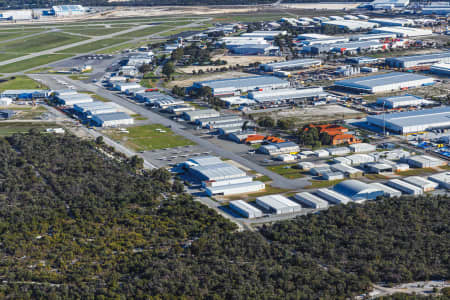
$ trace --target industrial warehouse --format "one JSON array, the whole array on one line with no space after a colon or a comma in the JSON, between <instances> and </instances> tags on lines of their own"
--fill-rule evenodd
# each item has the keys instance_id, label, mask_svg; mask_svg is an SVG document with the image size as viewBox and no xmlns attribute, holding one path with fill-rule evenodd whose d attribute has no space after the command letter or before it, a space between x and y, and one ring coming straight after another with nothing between
<instances>
[{"instance_id":1,"label":"industrial warehouse","mask_svg":"<svg viewBox=\"0 0 450 300\"><path fill-rule=\"evenodd\" d=\"M293 89L295 88L283 89L279 89L270 91L254 92L250 92L247 96L258 103L275 103L289 101L309 99L320 99L331 95L328 93L323 91L323 87L309 87L311 88Z\"/></svg>"},{"instance_id":2,"label":"industrial warehouse","mask_svg":"<svg viewBox=\"0 0 450 300\"><path fill-rule=\"evenodd\" d=\"M433 102L414 95L406 94L405 95L399 96L395 96L378 98L376 103L381 106L392 109L401 107L416 106L427 105L435 103Z\"/></svg>"},{"instance_id":3,"label":"industrial warehouse","mask_svg":"<svg viewBox=\"0 0 450 300\"><path fill-rule=\"evenodd\" d=\"M322 61L318 59L296 59L298 60L293 60L281 62L265 64L260 64L260 69L261 69L267 72L284 71L296 70L316 66L320 66L322 63Z\"/></svg>"},{"instance_id":4,"label":"industrial warehouse","mask_svg":"<svg viewBox=\"0 0 450 300\"><path fill-rule=\"evenodd\" d=\"M375 116L371 115L367 116L367 122L372 125L383 128L387 130L402 134L414 133L436 128L450 128L450 107L437 107L439 108L425 109L416 111L412 111L378 115Z\"/></svg>"},{"instance_id":5,"label":"industrial warehouse","mask_svg":"<svg viewBox=\"0 0 450 300\"><path fill-rule=\"evenodd\" d=\"M223 161L220 158L212 156L202 156L200 157L192 158L180 165L181 169L188 175L191 180L198 182L202 182L202 185L205 189L205 193L210 196L218 195L227 196L239 194L243 194L261 191L265 189L265 183L258 181L253 181L252 177L247 176L246 172L231 164Z\"/></svg>"},{"instance_id":6,"label":"industrial warehouse","mask_svg":"<svg viewBox=\"0 0 450 300\"><path fill-rule=\"evenodd\" d=\"M245 77L226 79L213 80L207 81L196 82L192 85L194 89L200 89L204 87L210 87L214 96L229 95L238 95L243 92L246 92L256 90L269 90L283 88L288 88L290 84L288 82L273 76L251 76L249 77Z\"/></svg>"},{"instance_id":7,"label":"industrial warehouse","mask_svg":"<svg viewBox=\"0 0 450 300\"><path fill-rule=\"evenodd\" d=\"M437 53L420 55L396 57L386 58L386 64L391 67L398 68L409 68L426 66L430 66L434 64L445 63L450 63L450 52L444 52L442 53Z\"/></svg>"},{"instance_id":8,"label":"industrial warehouse","mask_svg":"<svg viewBox=\"0 0 450 300\"><path fill-rule=\"evenodd\" d=\"M391 72L385 74L354 78L345 80L336 81L335 86L342 89L356 91L354 92L373 93L386 92L419 87L421 86L425 86L434 84L434 79L426 76L415 74L395 72Z\"/></svg>"}]
</instances>

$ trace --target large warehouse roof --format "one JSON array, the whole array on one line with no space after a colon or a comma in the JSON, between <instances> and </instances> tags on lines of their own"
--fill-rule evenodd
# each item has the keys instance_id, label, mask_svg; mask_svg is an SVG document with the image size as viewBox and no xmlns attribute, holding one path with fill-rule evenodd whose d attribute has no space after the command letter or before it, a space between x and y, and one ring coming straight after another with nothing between
<instances>
[{"instance_id":1,"label":"large warehouse roof","mask_svg":"<svg viewBox=\"0 0 450 300\"><path fill-rule=\"evenodd\" d=\"M432 35L433 34L432 30L426 29L417 28L409 27L395 26L391 26L393 27L382 27L376 28L372 30L372 33L394 33L399 37L408 37L421 36L425 36Z\"/></svg>"},{"instance_id":2,"label":"large warehouse roof","mask_svg":"<svg viewBox=\"0 0 450 300\"><path fill-rule=\"evenodd\" d=\"M383 74L364 77L360 77L344 80L336 81L335 85L343 87L350 88L372 92L378 87L389 86L395 84L403 84L412 83L415 81L426 81L426 83L432 83L434 78L427 77L422 75L407 73L393 72Z\"/></svg>"},{"instance_id":3,"label":"large warehouse roof","mask_svg":"<svg viewBox=\"0 0 450 300\"><path fill-rule=\"evenodd\" d=\"M246 176L246 173L238 168L230 164L222 162L223 163L208 165L203 165L193 166L191 169L196 171L201 174L205 177L211 180L223 178L227 178L242 177Z\"/></svg>"},{"instance_id":4,"label":"large warehouse roof","mask_svg":"<svg viewBox=\"0 0 450 300\"><path fill-rule=\"evenodd\" d=\"M429 101L417 96L408 94L404 94L406 95L394 96L386 97L382 97L377 99L377 104L381 105L385 104L387 106L385 107L393 108L405 106L414 106L424 104L430 104L434 102L430 101Z\"/></svg>"},{"instance_id":5,"label":"large warehouse roof","mask_svg":"<svg viewBox=\"0 0 450 300\"><path fill-rule=\"evenodd\" d=\"M377 24L363 21L347 20L337 20L333 21L326 21L321 23L324 25L328 25L342 27L347 28L350 30L367 29L371 29L377 26Z\"/></svg>"},{"instance_id":6,"label":"large warehouse roof","mask_svg":"<svg viewBox=\"0 0 450 300\"><path fill-rule=\"evenodd\" d=\"M415 132L437 127L450 127L450 107L446 106L431 109L394 113L367 117L368 122L375 125L382 126L385 121L386 127L399 132L404 133Z\"/></svg>"},{"instance_id":7,"label":"large warehouse roof","mask_svg":"<svg viewBox=\"0 0 450 300\"><path fill-rule=\"evenodd\" d=\"M284 84L287 82L274 76L251 76L247 77L243 77L224 79L203 81L199 82L195 82L194 85L207 86L213 89L216 89L232 87L237 88L235 89L244 88L250 86L263 86L275 84Z\"/></svg>"},{"instance_id":8,"label":"large warehouse roof","mask_svg":"<svg viewBox=\"0 0 450 300\"><path fill-rule=\"evenodd\" d=\"M387 60L408 61L417 61L430 60L437 59L446 58L450 57L450 52L444 52L440 53L423 54L419 55L403 56L397 57L387 58Z\"/></svg>"},{"instance_id":9,"label":"large warehouse roof","mask_svg":"<svg viewBox=\"0 0 450 300\"><path fill-rule=\"evenodd\" d=\"M267 70L271 69L272 70L281 70L290 68L301 67L308 67L312 65L320 64L323 62L319 59L298 59L294 60L291 60L287 61L264 64L263 64L259 67Z\"/></svg>"},{"instance_id":10,"label":"large warehouse roof","mask_svg":"<svg viewBox=\"0 0 450 300\"><path fill-rule=\"evenodd\" d=\"M131 118L130 116L123 112L114 112L116 113L112 113L98 114L94 116L101 121L105 122L109 121L122 120L126 120Z\"/></svg>"},{"instance_id":11,"label":"large warehouse roof","mask_svg":"<svg viewBox=\"0 0 450 300\"><path fill-rule=\"evenodd\" d=\"M270 102L290 100L317 97L324 97L330 95L326 92L324 92L322 87L309 87L311 88L294 89L294 88L271 90L273 91L251 92L247 96L259 103L266 102Z\"/></svg>"},{"instance_id":12,"label":"large warehouse roof","mask_svg":"<svg viewBox=\"0 0 450 300\"><path fill-rule=\"evenodd\" d=\"M200 156L198 157L193 157L189 159L189 161L197 165L203 165L201 166L209 165L218 164L222 163L222 161L219 157L213 156Z\"/></svg>"}]
</instances>

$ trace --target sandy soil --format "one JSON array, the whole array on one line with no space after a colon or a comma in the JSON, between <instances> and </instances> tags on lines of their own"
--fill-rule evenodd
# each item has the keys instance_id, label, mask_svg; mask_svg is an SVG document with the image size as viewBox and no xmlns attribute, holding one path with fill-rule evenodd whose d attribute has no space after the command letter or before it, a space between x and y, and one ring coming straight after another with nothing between
<instances>
[{"instance_id":1,"label":"sandy soil","mask_svg":"<svg viewBox=\"0 0 450 300\"><path fill-rule=\"evenodd\" d=\"M218 59L227 61L227 65L225 67L238 65L242 66L246 66L252 63L258 62L262 63L266 63L278 61L285 61L284 57L266 56L235 56L221 55L217 55L212 58L213 61ZM194 69L195 71L202 70L204 71L209 68L220 68L224 66L189 66L185 67L178 68L178 71L189 74L191 74Z\"/></svg>"},{"instance_id":2,"label":"sandy soil","mask_svg":"<svg viewBox=\"0 0 450 300\"><path fill-rule=\"evenodd\" d=\"M315 116L319 116L345 114L358 114L361 113L355 110L338 105L324 105L326 106L309 107L300 109L281 111L277 113L277 117L302 117L306 116L310 117Z\"/></svg>"}]
</instances>

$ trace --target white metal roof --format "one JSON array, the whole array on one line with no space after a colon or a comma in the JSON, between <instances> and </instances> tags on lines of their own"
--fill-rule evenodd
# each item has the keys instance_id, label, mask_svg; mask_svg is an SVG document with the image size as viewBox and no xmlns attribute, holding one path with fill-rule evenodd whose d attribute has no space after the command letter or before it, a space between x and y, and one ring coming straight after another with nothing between
<instances>
[{"instance_id":1,"label":"white metal roof","mask_svg":"<svg viewBox=\"0 0 450 300\"><path fill-rule=\"evenodd\" d=\"M193 157L189 159L189 161L195 164L204 166L209 165L211 165L223 163L223 162L219 157L213 156L201 156L197 157Z\"/></svg>"},{"instance_id":2,"label":"white metal roof","mask_svg":"<svg viewBox=\"0 0 450 300\"><path fill-rule=\"evenodd\" d=\"M212 178L210 179L221 177L237 177L242 176L242 177L246 176L246 173L233 165L223 162L216 164L202 165L194 166L190 169L192 169L200 173L207 178Z\"/></svg>"}]
</instances>

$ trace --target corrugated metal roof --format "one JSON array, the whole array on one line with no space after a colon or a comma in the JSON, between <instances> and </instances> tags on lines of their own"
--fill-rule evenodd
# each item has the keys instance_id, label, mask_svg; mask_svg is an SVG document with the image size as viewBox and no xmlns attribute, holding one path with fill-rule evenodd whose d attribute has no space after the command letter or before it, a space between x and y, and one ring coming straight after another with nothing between
<instances>
[{"instance_id":1,"label":"corrugated metal roof","mask_svg":"<svg viewBox=\"0 0 450 300\"><path fill-rule=\"evenodd\" d=\"M398 61L405 62L416 61L429 60L446 58L450 57L450 52L443 52L441 53L424 54L420 55L404 56L388 58L387 60Z\"/></svg>"},{"instance_id":2,"label":"corrugated metal roof","mask_svg":"<svg viewBox=\"0 0 450 300\"><path fill-rule=\"evenodd\" d=\"M193 166L192 169L200 173L206 177L209 178L226 177L233 176L237 177L242 176L246 176L246 173L238 168L230 164L223 162L217 164L205 165Z\"/></svg>"},{"instance_id":3,"label":"corrugated metal roof","mask_svg":"<svg viewBox=\"0 0 450 300\"><path fill-rule=\"evenodd\" d=\"M93 116L104 122L107 121L122 120L131 119L131 117L125 113L123 112L116 112L114 113L97 114Z\"/></svg>"},{"instance_id":4,"label":"corrugated metal roof","mask_svg":"<svg viewBox=\"0 0 450 300\"><path fill-rule=\"evenodd\" d=\"M425 109L416 111L412 111L395 113L373 116L368 116L372 119L377 119L383 121L389 122L402 127L409 126L427 124L441 123L446 122L450 122L450 107L446 106L445 107L441 107L429 109Z\"/></svg>"},{"instance_id":5,"label":"corrugated metal roof","mask_svg":"<svg viewBox=\"0 0 450 300\"><path fill-rule=\"evenodd\" d=\"M252 76L248 77L243 77L226 79L212 80L207 81L195 82L196 85L208 86L213 89L233 87L238 88L243 87L254 86L261 87L269 85L288 84L288 82L273 76Z\"/></svg>"},{"instance_id":6,"label":"corrugated metal roof","mask_svg":"<svg viewBox=\"0 0 450 300\"><path fill-rule=\"evenodd\" d=\"M219 157L213 156L201 156L197 157L193 157L188 160L196 164L205 166L206 165L210 165L223 163L223 162Z\"/></svg>"},{"instance_id":7,"label":"corrugated metal roof","mask_svg":"<svg viewBox=\"0 0 450 300\"><path fill-rule=\"evenodd\" d=\"M409 82L418 80L429 79L433 79L426 76L416 74L395 72L391 72L389 73L383 74L364 77L360 77L344 80L336 81L335 84L340 86L355 87L353 88L371 89L377 87L391 84Z\"/></svg>"},{"instance_id":8,"label":"corrugated metal roof","mask_svg":"<svg viewBox=\"0 0 450 300\"><path fill-rule=\"evenodd\" d=\"M317 59L297 59L295 60L294 60L279 62L264 64L260 65L262 66L269 67L275 68L274 69L278 68L287 67L297 66L308 65L317 63L321 63L321 60Z\"/></svg>"}]
</instances>

